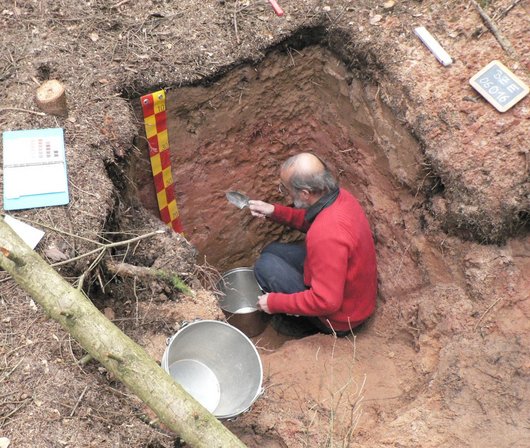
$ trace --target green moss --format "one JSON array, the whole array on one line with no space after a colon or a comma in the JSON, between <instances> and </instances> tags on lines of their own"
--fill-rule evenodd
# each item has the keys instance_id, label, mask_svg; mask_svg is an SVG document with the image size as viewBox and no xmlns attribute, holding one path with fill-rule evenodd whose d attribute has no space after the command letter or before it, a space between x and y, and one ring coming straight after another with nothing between
<instances>
[{"instance_id":1,"label":"green moss","mask_svg":"<svg viewBox=\"0 0 530 448\"><path fill-rule=\"evenodd\" d=\"M194 295L193 291L190 289L178 275L173 275L163 271L157 271L157 276L161 279L169 283L176 289L189 297L193 297Z\"/></svg>"}]
</instances>

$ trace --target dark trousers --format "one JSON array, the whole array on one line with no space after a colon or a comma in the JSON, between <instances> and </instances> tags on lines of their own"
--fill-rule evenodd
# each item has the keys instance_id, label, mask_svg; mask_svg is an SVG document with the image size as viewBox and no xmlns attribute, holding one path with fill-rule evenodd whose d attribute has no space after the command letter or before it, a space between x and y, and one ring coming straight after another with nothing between
<instances>
[{"instance_id":1,"label":"dark trousers","mask_svg":"<svg viewBox=\"0 0 530 448\"><path fill-rule=\"evenodd\" d=\"M282 243L274 242L265 247L255 264L254 270L257 281L264 292L270 292L293 293L302 291L306 289L303 280L303 267L306 254L305 244L301 243Z\"/></svg>"},{"instance_id":2,"label":"dark trousers","mask_svg":"<svg viewBox=\"0 0 530 448\"><path fill-rule=\"evenodd\" d=\"M254 272L259 285L264 292L276 292L289 294L304 291L308 287L304 285L303 276L303 268L306 255L305 243L282 243L274 242L265 247L255 264L254 268ZM332 334L333 330L326 326L318 317L304 316L298 319L305 321L317 330L327 334ZM335 332L339 337L349 335L350 331Z\"/></svg>"}]
</instances>

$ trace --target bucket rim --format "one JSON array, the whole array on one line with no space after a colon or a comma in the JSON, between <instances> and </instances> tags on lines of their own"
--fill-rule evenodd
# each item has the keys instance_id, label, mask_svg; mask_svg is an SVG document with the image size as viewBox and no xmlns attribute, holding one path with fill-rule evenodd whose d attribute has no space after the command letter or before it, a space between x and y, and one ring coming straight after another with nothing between
<instances>
[{"instance_id":1,"label":"bucket rim","mask_svg":"<svg viewBox=\"0 0 530 448\"><path fill-rule=\"evenodd\" d=\"M233 268L221 274L221 278L222 276L223 278L228 275L237 272L250 272L254 273L254 268L252 267L236 267L238 268Z\"/></svg>"},{"instance_id":2,"label":"bucket rim","mask_svg":"<svg viewBox=\"0 0 530 448\"><path fill-rule=\"evenodd\" d=\"M217 283L218 285L226 280L225 277L229 276L231 274L239 272L252 272L253 275L257 285L260 291L264 293L265 292L261 285L260 284L255 274L254 268L252 267L238 267L229 270L221 274L221 278L220 279Z\"/></svg>"}]
</instances>

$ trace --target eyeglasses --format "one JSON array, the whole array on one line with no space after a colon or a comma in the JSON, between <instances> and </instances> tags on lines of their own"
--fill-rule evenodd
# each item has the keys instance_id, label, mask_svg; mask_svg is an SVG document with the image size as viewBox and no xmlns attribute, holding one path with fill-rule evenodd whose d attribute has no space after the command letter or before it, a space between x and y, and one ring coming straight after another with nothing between
<instances>
[{"instance_id":1,"label":"eyeglasses","mask_svg":"<svg viewBox=\"0 0 530 448\"><path fill-rule=\"evenodd\" d=\"M281 195L284 196L288 194L289 193L286 186L281 182L280 182L278 186L278 190Z\"/></svg>"}]
</instances>

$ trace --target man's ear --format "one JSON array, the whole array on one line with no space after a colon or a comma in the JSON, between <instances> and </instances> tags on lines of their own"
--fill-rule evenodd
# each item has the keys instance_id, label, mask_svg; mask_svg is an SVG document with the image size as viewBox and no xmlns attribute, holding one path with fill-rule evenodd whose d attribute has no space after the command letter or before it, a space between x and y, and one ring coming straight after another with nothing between
<instances>
[{"instance_id":1,"label":"man's ear","mask_svg":"<svg viewBox=\"0 0 530 448\"><path fill-rule=\"evenodd\" d=\"M311 193L310 191L306 189L302 189L299 194L301 198L301 199L305 201L309 199L311 195Z\"/></svg>"}]
</instances>

